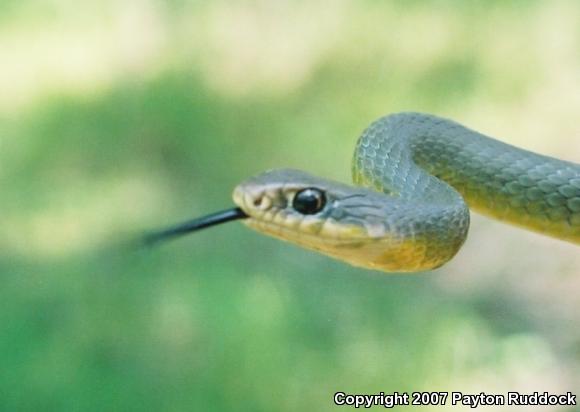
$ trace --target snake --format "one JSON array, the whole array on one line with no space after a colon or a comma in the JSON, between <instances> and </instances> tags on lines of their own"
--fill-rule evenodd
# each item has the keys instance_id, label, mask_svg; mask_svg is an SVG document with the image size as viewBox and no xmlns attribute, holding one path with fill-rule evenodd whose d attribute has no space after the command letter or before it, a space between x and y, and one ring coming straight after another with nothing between
<instances>
[{"instance_id":1,"label":"snake","mask_svg":"<svg viewBox=\"0 0 580 412\"><path fill-rule=\"evenodd\" d=\"M236 207L189 221L149 235L146 242L153 243L228 221L241 219L247 226L260 232L321 253L358 267L387 272L420 272L438 268L452 259L466 241L470 223L470 210L520 227L580 245L580 164L535 153L508 144L468 128L454 121L433 115L413 112L404 112L384 116L367 127L357 141L352 162L353 186L292 169L270 170L244 180L235 187L232 197Z\"/></svg>"}]
</instances>

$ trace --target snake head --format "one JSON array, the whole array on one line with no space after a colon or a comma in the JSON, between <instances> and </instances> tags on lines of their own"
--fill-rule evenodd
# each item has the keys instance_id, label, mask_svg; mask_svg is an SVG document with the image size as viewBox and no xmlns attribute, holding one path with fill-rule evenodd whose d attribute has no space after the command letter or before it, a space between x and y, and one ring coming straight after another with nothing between
<instances>
[{"instance_id":1,"label":"snake head","mask_svg":"<svg viewBox=\"0 0 580 412\"><path fill-rule=\"evenodd\" d=\"M312 249L358 266L385 269L383 261L387 261L395 267L400 267L397 257L385 256L386 245L401 246L403 240L397 239L396 222L397 202L390 196L362 187L356 187L317 177L299 170L287 169L275 169L248 179L237 186L233 193L234 202L249 217L242 221L250 227L262 233ZM397 255L399 248L392 247L393 256Z\"/></svg>"},{"instance_id":2,"label":"snake head","mask_svg":"<svg viewBox=\"0 0 580 412\"><path fill-rule=\"evenodd\" d=\"M298 170L288 169L275 169L248 179L237 186L233 194L234 201L248 216L244 223L263 232L300 243L311 237L316 237L325 241L352 240L368 235L363 226L349 219L345 211L341 209L341 202L346 197L351 197L353 188L330 180L319 178Z\"/></svg>"}]
</instances>

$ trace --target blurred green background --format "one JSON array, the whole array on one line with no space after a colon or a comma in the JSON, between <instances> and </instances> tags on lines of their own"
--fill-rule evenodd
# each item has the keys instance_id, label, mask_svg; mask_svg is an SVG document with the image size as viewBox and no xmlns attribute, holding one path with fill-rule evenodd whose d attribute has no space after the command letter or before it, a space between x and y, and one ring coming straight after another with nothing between
<instances>
[{"instance_id":1,"label":"blurred green background","mask_svg":"<svg viewBox=\"0 0 580 412\"><path fill-rule=\"evenodd\" d=\"M414 109L450 117L509 143L573 161L580 162L580 4L576 1L310 1L0 0L0 208L0 410L5 411L311 411L331 411L334 392L367 393L429 390L504 393L509 390L563 392L580 388L580 258L577 247L476 217L466 246L452 262L436 272L414 275L390 275L357 269L258 234L235 222L149 251L127 251L123 243L135 233L231 206L230 192L239 180L269 168L291 167L350 182L350 159L357 136L372 120L391 112Z\"/></svg>"}]
</instances>

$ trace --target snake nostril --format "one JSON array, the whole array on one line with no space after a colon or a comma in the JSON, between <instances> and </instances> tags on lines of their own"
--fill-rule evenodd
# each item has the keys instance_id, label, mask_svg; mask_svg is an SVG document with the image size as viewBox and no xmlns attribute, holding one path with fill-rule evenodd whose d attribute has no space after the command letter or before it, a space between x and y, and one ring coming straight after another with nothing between
<instances>
[{"instance_id":1,"label":"snake nostril","mask_svg":"<svg viewBox=\"0 0 580 412\"><path fill-rule=\"evenodd\" d=\"M269 209L272 205L272 202L270 198L265 194L260 195L253 198L252 203L255 208L259 210L265 210Z\"/></svg>"}]
</instances>

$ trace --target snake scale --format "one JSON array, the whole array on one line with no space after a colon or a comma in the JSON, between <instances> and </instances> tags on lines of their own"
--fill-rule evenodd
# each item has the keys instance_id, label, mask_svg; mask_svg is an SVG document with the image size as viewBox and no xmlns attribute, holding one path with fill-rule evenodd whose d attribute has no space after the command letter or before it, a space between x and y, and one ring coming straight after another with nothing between
<instances>
[{"instance_id":1,"label":"snake scale","mask_svg":"<svg viewBox=\"0 0 580 412\"><path fill-rule=\"evenodd\" d=\"M367 128L357 142L352 164L353 186L314 176L302 171L290 169L271 170L246 180L235 188L233 196L237 208L201 218L156 234L153 239L157 240L235 219L242 219L248 226L261 232L325 254L357 266L390 272L413 272L434 269L448 262L458 251L467 237L471 209L485 215L560 239L580 244L580 165L520 149L479 133L450 120L431 115L418 113L397 113L378 119Z\"/></svg>"}]
</instances>

